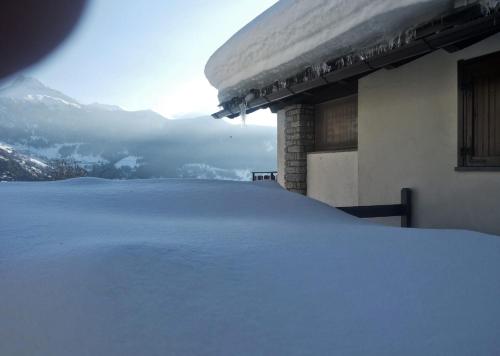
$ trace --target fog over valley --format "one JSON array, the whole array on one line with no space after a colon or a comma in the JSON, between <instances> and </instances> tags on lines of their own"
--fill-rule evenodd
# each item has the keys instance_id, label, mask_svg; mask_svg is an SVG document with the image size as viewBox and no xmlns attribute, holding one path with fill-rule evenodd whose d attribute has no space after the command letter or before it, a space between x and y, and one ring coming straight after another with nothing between
<instances>
[{"instance_id":1,"label":"fog over valley","mask_svg":"<svg viewBox=\"0 0 500 356\"><path fill-rule=\"evenodd\" d=\"M20 76L0 90L0 172L0 180L30 180L25 172L21 175L9 171L23 166L28 172L45 167L38 165L25 166L31 159L48 166L64 162L64 166L75 166L84 169L88 176L118 179L149 178L155 177L248 180L253 170L276 170L276 129L272 127L235 125L208 117L177 120L170 120L152 111L126 111L117 106L100 104L85 105L62 93L46 86L34 78ZM45 178L38 173L31 178L38 181Z\"/></svg>"}]
</instances>

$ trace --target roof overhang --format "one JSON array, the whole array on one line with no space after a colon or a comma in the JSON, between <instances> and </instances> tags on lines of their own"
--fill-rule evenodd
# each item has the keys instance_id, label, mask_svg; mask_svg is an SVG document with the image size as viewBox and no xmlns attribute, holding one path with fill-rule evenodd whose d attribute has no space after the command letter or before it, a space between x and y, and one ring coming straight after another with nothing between
<instances>
[{"instance_id":1,"label":"roof overhang","mask_svg":"<svg viewBox=\"0 0 500 356\"><path fill-rule=\"evenodd\" d=\"M412 40L396 48L386 50L369 57L364 57L358 54L350 54L349 59L356 58L348 64L317 76L300 73L295 77L284 80L285 86L276 84L259 90L253 90L258 95L251 95L255 98L247 101L243 98L235 98L231 101L220 104L223 110L212 115L215 119L239 117L244 110L247 115L260 109L269 108L274 112L288 105L296 103L307 103L314 104L357 91L357 80L362 77L382 68L390 69L398 67L439 49L443 49L449 52L453 52L463 49L488 37L500 31L500 11L495 11L485 14L482 5L476 4L457 9L448 14L417 28ZM337 63L343 58L337 58L328 63ZM295 78L306 78L299 81Z\"/></svg>"}]
</instances>

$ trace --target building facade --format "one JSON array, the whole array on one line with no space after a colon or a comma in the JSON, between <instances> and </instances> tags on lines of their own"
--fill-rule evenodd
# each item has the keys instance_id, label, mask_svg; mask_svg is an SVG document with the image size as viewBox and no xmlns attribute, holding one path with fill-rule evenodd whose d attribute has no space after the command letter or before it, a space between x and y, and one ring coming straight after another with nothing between
<instances>
[{"instance_id":1,"label":"building facade","mask_svg":"<svg viewBox=\"0 0 500 356\"><path fill-rule=\"evenodd\" d=\"M379 18L386 21L401 20L400 36L391 41L337 53L337 57L318 65L312 65L286 78L277 78L273 75L261 74L255 78L272 84L257 89L244 87L244 81L239 88L246 94L221 103L222 110L214 114L214 118L231 117L268 107L278 116L278 182L290 191L306 195L335 207L397 204L403 188L411 188L413 193L412 226L424 228L471 229L500 235L500 1L449 1L449 10L442 13L438 6L446 2L432 1L434 11L426 21L411 27L412 17L404 18L403 13ZM378 19L373 19L353 31L351 35L367 34ZM229 52L237 56L241 44L236 42ZM399 225L399 220L386 218L383 223ZM314 48L309 55L319 61ZM295 25L292 20L282 30ZM420 4L415 2L413 10L420 8ZM268 17L263 17L261 25L265 25ZM286 63L277 68L276 72L286 67ZM300 63L300 58L289 58ZM329 16L337 16L334 10ZM261 68L256 64L254 70Z\"/></svg>"},{"instance_id":2,"label":"building facade","mask_svg":"<svg viewBox=\"0 0 500 356\"><path fill-rule=\"evenodd\" d=\"M334 206L371 205L398 202L401 187L413 188L414 194L414 226L428 228L462 228L500 234L500 165L494 161L500 156L500 77L497 72L500 65L500 35L497 34L458 52L451 53L439 50L397 68L380 70L359 79L357 94L351 95L308 107L307 118L314 116L312 125L316 124L314 146L309 140L300 150L308 152L302 156L305 162L302 185L308 196ZM279 183L288 188L291 177L296 185L297 176L290 175L290 147L301 146L289 139L290 121L296 120L296 105L278 111L278 156ZM477 78L476 88L465 87L460 79L462 63L479 60L479 65L488 68L485 74L489 81L486 86ZM475 97L476 102L472 104L476 123L464 123L464 97ZM472 166L463 159L474 161L473 152L469 155L463 139L464 135L475 136L467 145L476 152L483 149ZM325 143L325 134L331 138L331 150ZM464 125L471 125L469 133L464 132Z\"/></svg>"}]
</instances>

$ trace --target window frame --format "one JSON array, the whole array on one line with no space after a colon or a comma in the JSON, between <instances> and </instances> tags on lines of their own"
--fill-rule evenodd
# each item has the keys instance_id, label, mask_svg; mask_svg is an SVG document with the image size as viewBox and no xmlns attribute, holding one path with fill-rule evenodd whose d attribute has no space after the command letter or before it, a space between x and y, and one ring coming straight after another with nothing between
<instances>
[{"instance_id":1,"label":"window frame","mask_svg":"<svg viewBox=\"0 0 500 356\"><path fill-rule=\"evenodd\" d=\"M358 124L359 110L358 97L358 93L352 93L354 94L347 95L333 99L320 103L316 105L317 107L326 104L330 102L339 101L345 101L351 98L355 98L356 108L356 137L355 141L351 144L318 144L318 135L319 129L318 121L317 108L316 107L315 122L315 144L313 153L332 152L342 152L357 151L358 149L359 129ZM322 128L325 129L325 127Z\"/></svg>"},{"instance_id":2,"label":"window frame","mask_svg":"<svg viewBox=\"0 0 500 356\"><path fill-rule=\"evenodd\" d=\"M470 110L474 110L475 106L474 86L471 77L471 71L470 67L481 63L498 60L500 64L500 51L489 54L458 62L458 136L457 159L457 171L500 171L500 156L474 156L474 147L476 143L474 131L475 116L474 111L470 112Z\"/></svg>"}]
</instances>

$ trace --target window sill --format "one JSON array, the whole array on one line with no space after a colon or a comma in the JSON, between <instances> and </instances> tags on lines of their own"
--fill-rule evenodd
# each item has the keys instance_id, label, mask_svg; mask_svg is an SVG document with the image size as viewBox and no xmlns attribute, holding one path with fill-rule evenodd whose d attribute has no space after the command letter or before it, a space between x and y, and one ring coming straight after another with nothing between
<instances>
[{"instance_id":1,"label":"window sill","mask_svg":"<svg viewBox=\"0 0 500 356\"><path fill-rule=\"evenodd\" d=\"M458 166L460 167L455 167L455 171L460 172L500 172L500 167L476 167L466 166L468 167L462 166Z\"/></svg>"},{"instance_id":2,"label":"window sill","mask_svg":"<svg viewBox=\"0 0 500 356\"><path fill-rule=\"evenodd\" d=\"M326 150L317 150L309 152L307 153L310 154L317 154L334 153L351 152L355 152L359 150L356 148L346 148L344 149L340 149L330 150L324 149Z\"/></svg>"}]
</instances>

